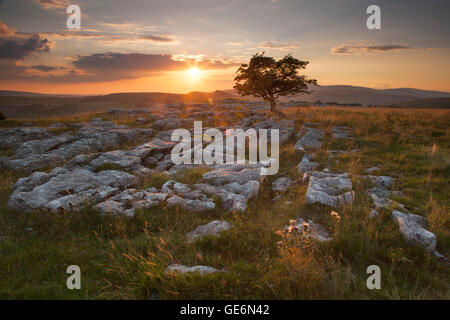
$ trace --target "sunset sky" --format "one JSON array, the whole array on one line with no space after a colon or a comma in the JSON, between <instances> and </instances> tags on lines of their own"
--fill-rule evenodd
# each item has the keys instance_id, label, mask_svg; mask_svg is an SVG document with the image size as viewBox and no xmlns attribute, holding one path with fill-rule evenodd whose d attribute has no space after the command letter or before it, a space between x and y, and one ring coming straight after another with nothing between
<instances>
[{"instance_id":1,"label":"sunset sky","mask_svg":"<svg viewBox=\"0 0 450 320\"><path fill-rule=\"evenodd\" d=\"M311 61L305 73L323 85L346 84L384 89L406 87L450 92L450 1L393 0L387 1L344 0L340 1L258 0L0 0L0 89L64 94L103 94L115 92L170 92L207 91L232 88L235 71L240 64L248 61L255 53L265 51L266 55L278 58L290 53L302 60ZM374 3L381 7L381 30L368 30L366 26L366 7ZM71 3L81 7L81 30L66 30L66 9Z\"/></svg>"}]
</instances>

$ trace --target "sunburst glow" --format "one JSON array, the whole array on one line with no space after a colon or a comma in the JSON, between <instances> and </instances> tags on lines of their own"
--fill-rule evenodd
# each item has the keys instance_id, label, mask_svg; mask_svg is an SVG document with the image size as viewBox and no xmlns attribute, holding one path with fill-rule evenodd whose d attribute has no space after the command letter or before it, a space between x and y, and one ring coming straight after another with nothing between
<instances>
[{"instance_id":1,"label":"sunburst glow","mask_svg":"<svg viewBox=\"0 0 450 320\"><path fill-rule=\"evenodd\" d=\"M195 79L199 79L201 77L201 73L199 69L194 67L188 70L190 76Z\"/></svg>"}]
</instances>

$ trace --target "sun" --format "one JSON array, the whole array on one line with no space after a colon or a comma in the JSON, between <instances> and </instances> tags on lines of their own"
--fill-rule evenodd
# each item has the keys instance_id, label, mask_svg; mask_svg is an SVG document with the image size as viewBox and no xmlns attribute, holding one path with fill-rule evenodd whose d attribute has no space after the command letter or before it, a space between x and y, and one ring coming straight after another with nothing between
<instances>
[{"instance_id":1,"label":"sun","mask_svg":"<svg viewBox=\"0 0 450 320\"><path fill-rule=\"evenodd\" d=\"M189 74L191 77L196 79L200 78L201 74L200 70L198 68L194 67L188 70Z\"/></svg>"}]
</instances>

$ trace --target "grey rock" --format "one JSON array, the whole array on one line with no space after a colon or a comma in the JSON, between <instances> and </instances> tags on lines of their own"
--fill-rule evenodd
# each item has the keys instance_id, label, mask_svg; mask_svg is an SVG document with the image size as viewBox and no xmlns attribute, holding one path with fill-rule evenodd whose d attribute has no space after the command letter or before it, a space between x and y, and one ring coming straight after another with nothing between
<instances>
[{"instance_id":1,"label":"grey rock","mask_svg":"<svg viewBox=\"0 0 450 320\"><path fill-rule=\"evenodd\" d=\"M175 129L179 127L179 120L176 118L165 118L167 119L162 119L158 120L152 124L153 129L154 128L161 129Z\"/></svg>"},{"instance_id":2,"label":"grey rock","mask_svg":"<svg viewBox=\"0 0 450 320\"><path fill-rule=\"evenodd\" d=\"M425 229L425 218L416 215L404 213L399 211L392 211L392 217L399 227L400 232L408 243L412 245L416 245L422 248L427 252L436 256L440 258L444 258L436 249L436 235Z\"/></svg>"},{"instance_id":3,"label":"grey rock","mask_svg":"<svg viewBox=\"0 0 450 320\"><path fill-rule=\"evenodd\" d=\"M349 138L350 134L349 129L348 127L335 127L331 129L333 139L345 139Z\"/></svg>"},{"instance_id":4,"label":"grey rock","mask_svg":"<svg viewBox=\"0 0 450 320\"><path fill-rule=\"evenodd\" d=\"M368 195L375 194L380 198L390 198L394 196L403 197L405 197L405 194L401 191L395 191L387 190L383 188L378 187L375 187L368 189Z\"/></svg>"},{"instance_id":5,"label":"grey rock","mask_svg":"<svg viewBox=\"0 0 450 320\"><path fill-rule=\"evenodd\" d=\"M268 129L270 132L270 129L278 129L279 131L279 143L282 144L286 143L294 133L294 121L285 119L283 120L267 119L269 120L264 120L251 126L253 128L256 130L263 129Z\"/></svg>"},{"instance_id":6,"label":"grey rock","mask_svg":"<svg viewBox=\"0 0 450 320\"><path fill-rule=\"evenodd\" d=\"M175 195L166 200L168 208L169 207L178 206L185 209L189 211L197 212L201 212L214 209L215 205L213 201L211 200L189 199L185 199Z\"/></svg>"},{"instance_id":7,"label":"grey rock","mask_svg":"<svg viewBox=\"0 0 450 320\"><path fill-rule=\"evenodd\" d=\"M62 128L64 125L60 122L56 123L54 123L49 126L49 128Z\"/></svg>"},{"instance_id":8,"label":"grey rock","mask_svg":"<svg viewBox=\"0 0 450 320\"><path fill-rule=\"evenodd\" d=\"M26 212L30 212L39 209L45 209L53 211L64 210L79 210L84 203L93 204L103 201L107 198L117 194L122 189L127 188L137 183L137 177L124 172L113 170L107 170L96 173L85 169L79 168L72 170L60 168L56 168L48 173L40 173L36 172L27 178L19 179L14 186L14 190L8 202L8 207Z\"/></svg>"},{"instance_id":9,"label":"grey rock","mask_svg":"<svg viewBox=\"0 0 450 320\"><path fill-rule=\"evenodd\" d=\"M135 129L121 129L86 126L80 129L77 133L65 133L58 136L40 140L33 140L22 143L16 150L16 154L8 159L2 161L2 165L9 169L14 170L28 172L48 167L54 167L81 154L94 153L119 146L125 142L135 141L139 136L139 131Z\"/></svg>"},{"instance_id":10,"label":"grey rock","mask_svg":"<svg viewBox=\"0 0 450 320\"><path fill-rule=\"evenodd\" d=\"M368 175L366 176L362 176L363 179L367 179L378 187L383 188L390 188L395 180L395 178L387 176L380 176Z\"/></svg>"},{"instance_id":11,"label":"grey rock","mask_svg":"<svg viewBox=\"0 0 450 320\"><path fill-rule=\"evenodd\" d=\"M200 191L208 193L218 197L222 199L222 204L225 209L229 211L243 211L246 209L249 196L256 193L256 191L245 192L242 190L238 190L245 194L240 194L228 191L232 189L227 190L221 186L215 186L207 184L195 184L194 188ZM259 189L259 184L260 183L256 184L250 181L250 186ZM236 188L234 191L238 191Z\"/></svg>"},{"instance_id":12,"label":"grey rock","mask_svg":"<svg viewBox=\"0 0 450 320\"><path fill-rule=\"evenodd\" d=\"M220 221L216 220L207 224L198 226L198 227L189 233L187 234L188 242L192 242L207 235L217 236L218 235L222 232L227 230L231 228L233 226L229 223L224 221Z\"/></svg>"},{"instance_id":13,"label":"grey rock","mask_svg":"<svg viewBox=\"0 0 450 320\"><path fill-rule=\"evenodd\" d=\"M137 190L132 188L126 190L95 206L94 208L106 214L122 215L132 217L136 209L147 209L158 205L168 197L168 194L157 192L156 188L151 188L144 190Z\"/></svg>"},{"instance_id":14,"label":"grey rock","mask_svg":"<svg viewBox=\"0 0 450 320\"><path fill-rule=\"evenodd\" d=\"M15 148L22 143L26 141L35 140L40 140L49 138L53 136L49 130L43 128L30 127L32 128L20 128L4 129L0 129L0 149Z\"/></svg>"},{"instance_id":15,"label":"grey rock","mask_svg":"<svg viewBox=\"0 0 450 320\"><path fill-rule=\"evenodd\" d=\"M318 172L311 172L310 175L309 183L306 195L306 203L319 203L333 207L337 207L339 205L353 202L354 194L352 191L352 183L348 173L338 174Z\"/></svg>"},{"instance_id":16,"label":"grey rock","mask_svg":"<svg viewBox=\"0 0 450 320\"><path fill-rule=\"evenodd\" d=\"M272 190L275 191L279 191L283 192L286 191L289 186L292 185L293 181L288 177L281 177L272 183Z\"/></svg>"},{"instance_id":17,"label":"grey rock","mask_svg":"<svg viewBox=\"0 0 450 320\"><path fill-rule=\"evenodd\" d=\"M225 272L224 270L220 270L207 266L202 266L202 265L190 267L178 264L171 264L163 271L168 274L173 273L182 273L180 274L189 273L197 273L201 275L204 275L216 273L220 273Z\"/></svg>"},{"instance_id":18,"label":"grey rock","mask_svg":"<svg viewBox=\"0 0 450 320\"><path fill-rule=\"evenodd\" d=\"M130 155L127 151L123 150L117 150L115 151L105 152L91 162L90 164L94 169L98 169L103 166L108 165L112 165L120 167L122 169L128 169L137 168L141 164L141 160L139 157Z\"/></svg>"},{"instance_id":19,"label":"grey rock","mask_svg":"<svg viewBox=\"0 0 450 320\"><path fill-rule=\"evenodd\" d=\"M322 145L323 131L313 128L303 126L301 133L305 133L296 143L294 147L294 150L298 150L303 151L310 148L320 149Z\"/></svg>"},{"instance_id":20,"label":"grey rock","mask_svg":"<svg viewBox=\"0 0 450 320\"><path fill-rule=\"evenodd\" d=\"M165 141L160 139L155 138L148 142L139 146L134 149L134 155L138 156L139 157L143 160L148 157L150 156L154 156L159 155L162 153L168 152L176 143L176 142L169 141Z\"/></svg>"},{"instance_id":21,"label":"grey rock","mask_svg":"<svg viewBox=\"0 0 450 320\"><path fill-rule=\"evenodd\" d=\"M240 194L244 196L248 199L255 197L258 194L260 185L258 181L252 180L248 182L243 184L240 184L236 182L227 184L224 185L223 188L228 191L236 194Z\"/></svg>"},{"instance_id":22,"label":"grey rock","mask_svg":"<svg viewBox=\"0 0 450 320\"><path fill-rule=\"evenodd\" d=\"M163 193L168 194L169 198L166 200L168 207L179 206L190 211L200 212L210 210L215 208L214 202L203 194L196 190L192 190L186 185L172 180L167 182L162 186L161 191Z\"/></svg>"},{"instance_id":23,"label":"grey rock","mask_svg":"<svg viewBox=\"0 0 450 320\"><path fill-rule=\"evenodd\" d=\"M230 168L226 168L226 167L211 171L203 174L203 180L209 183L217 185L237 182L238 183L243 184L251 180L262 181L264 177L261 174L261 168L247 168L240 170L234 171L230 165Z\"/></svg>"},{"instance_id":24,"label":"grey rock","mask_svg":"<svg viewBox=\"0 0 450 320\"><path fill-rule=\"evenodd\" d=\"M366 173L370 175L371 175L376 172L380 170L380 168L378 167L372 167L367 169L366 168Z\"/></svg>"},{"instance_id":25,"label":"grey rock","mask_svg":"<svg viewBox=\"0 0 450 320\"><path fill-rule=\"evenodd\" d=\"M400 203L387 198L380 197L375 193L370 193L369 195L373 201L375 206L374 210L378 213L381 208L390 209L393 207L399 208L404 211L408 211L404 206L404 205Z\"/></svg>"},{"instance_id":26,"label":"grey rock","mask_svg":"<svg viewBox=\"0 0 450 320\"><path fill-rule=\"evenodd\" d=\"M104 214L120 216L134 217L134 209L127 209L123 203L112 200L107 200L94 206L93 209L97 210Z\"/></svg>"},{"instance_id":27,"label":"grey rock","mask_svg":"<svg viewBox=\"0 0 450 320\"><path fill-rule=\"evenodd\" d=\"M321 224L315 223L311 220L306 221L299 217L297 220L291 221L290 225L284 227L284 233L290 234L294 234L298 233L305 237L313 238L319 241L329 241L333 240L333 239L328 232Z\"/></svg>"},{"instance_id":28,"label":"grey rock","mask_svg":"<svg viewBox=\"0 0 450 320\"><path fill-rule=\"evenodd\" d=\"M317 162L313 162L307 154L305 154L302 159L300 163L297 165L297 169L298 173L302 175L305 173L315 170L319 165Z\"/></svg>"}]
</instances>

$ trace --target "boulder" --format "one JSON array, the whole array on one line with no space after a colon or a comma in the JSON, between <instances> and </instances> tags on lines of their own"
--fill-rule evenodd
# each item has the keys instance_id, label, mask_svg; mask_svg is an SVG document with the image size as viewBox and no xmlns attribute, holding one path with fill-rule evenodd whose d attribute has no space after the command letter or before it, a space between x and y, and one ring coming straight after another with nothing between
<instances>
[{"instance_id":1,"label":"boulder","mask_svg":"<svg viewBox=\"0 0 450 320\"><path fill-rule=\"evenodd\" d=\"M293 181L288 177L281 177L272 183L272 190L274 191L278 191L282 192L286 191L289 186L292 185Z\"/></svg>"},{"instance_id":2,"label":"boulder","mask_svg":"<svg viewBox=\"0 0 450 320\"><path fill-rule=\"evenodd\" d=\"M143 209L150 208L156 206L167 198L167 194L158 192L155 188L150 188L145 190L128 189L95 206L94 209L106 214L119 215L133 217L136 209Z\"/></svg>"},{"instance_id":3,"label":"boulder","mask_svg":"<svg viewBox=\"0 0 450 320\"><path fill-rule=\"evenodd\" d=\"M310 156L309 156L306 154L305 154L302 159L300 163L297 166L297 170L299 174L304 175L304 174L314 170L319 166L319 163L311 161Z\"/></svg>"},{"instance_id":4,"label":"boulder","mask_svg":"<svg viewBox=\"0 0 450 320\"><path fill-rule=\"evenodd\" d=\"M372 167L367 169L366 168L366 173L370 175L371 175L376 172L380 170L380 168L378 167Z\"/></svg>"},{"instance_id":5,"label":"boulder","mask_svg":"<svg viewBox=\"0 0 450 320\"><path fill-rule=\"evenodd\" d=\"M203 194L196 190L191 190L187 185L171 180L165 183L161 188L161 192L169 195L168 199L166 201L168 207L179 206L187 210L196 212L200 212L210 210L215 208L215 205L212 199L208 198Z\"/></svg>"},{"instance_id":6,"label":"boulder","mask_svg":"<svg viewBox=\"0 0 450 320\"><path fill-rule=\"evenodd\" d=\"M304 151L307 149L311 148L320 149L322 145L323 131L313 128L303 126L303 128L301 132L302 134L304 131L304 135L295 143L294 150Z\"/></svg>"},{"instance_id":7,"label":"boulder","mask_svg":"<svg viewBox=\"0 0 450 320\"><path fill-rule=\"evenodd\" d=\"M220 270L207 266L202 266L202 265L190 267L178 264L170 264L164 271L164 273L169 274L174 273L178 273L182 274L187 273L197 273L200 275L204 275L216 273L220 273L225 272L224 270Z\"/></svg>"},{"instance_id":8,"label":"boulder","mask_svg":"<svg viewBox=\"0 0 450 320\"><path fill-rule=\"evenodd\" d=\"M218 236L220 233L229 229L233 226L228 222L215 220L207 224L198 226L197 228L187 234L188 242L192 242L198 239L208 235L214 236Z\"/></svg>"},{"instance_id":9,"label":"boulder","mask_svg":"<svg viewBox=\"0 0 450 320\"><path fill-rule=\"evenodd\" d=\"M245 166L243 170L236 169L236 165L233 169L233 164L229 167L225 166L209 172L203 174L203 181L216 185L238 182L236 183L243 184L251 180L260 181L265 177L261 175L261 168L253 168Z\"/></svg>"},{"instance_id":10,"label":"boulder","mask_svg":"<svg viewBox=\"0 0 450 320\"><path fill-rule=\"evenodd\" d=\"M284 227L283 234L300 234L305 237L313 238L319 241L329 241L333 240L333 239L328 232L321 224L315 223L311 220L306 221L300 217L296 220L292 220L289 225Z\"/></svg>"},{"instance_id":11,"label":"boulder","mask_svg":"<svg viewBox=\"0 0 450 320\"><path fill-rule=\"evenodd\" d=\"M352 190L352 183L348 173L339 174L318 172L311 172L310 175L308 187L306 195L306 203L318 203L333 207L353 202L354 198L354 193Z\"/></svg>"},{"instance_id":12,"label":"boulder","mask_svg":"<svg viewBox=\"0 0 450 320\"><path fill-rule=\"evenodd\" d=\"M49 130L45 128L29 127L30 128L24 127L22 128L0 129L0 149L14 148L14 149L22 143L26 141L35 140L40 140L49 138L53 136Z\"/></svg>"},{"instance_id":13,"label":"boulder","mask_svg":"<svg viewBox=\"0 0 450 320\"><path fill-rule=\"evenodd\" d=\"M335 139L345 139L349 138L350 134L349 128L347 127L334 127L331 129L332 133L332 138Z\"/></svg>"},{"instance_id":14,"label":"boulder","mask_svg":"<svg viewBox=\"0 0 450 320\"><path fill-rule=\"evenodd\" d=\"M120 192L120 189L125 189L137 183L137 177L124 172L115 170L106 170L96 173L82 168L78 168L71 170L60 168L56 168L48 173L36 172L27 178L19 179L13 187L13 192L8 202L8 207L26 212L29 212L40 209L46 209L53 212L61 210L69 211L82 209L81 208L84 203L91 204L95 204L104 200Z\"/></svg>"},{"instance_id":15,"label":"boulder","mask_svg":"<svg viewBox=\"0 0 450 320\"><path fill-rule=\"evenodd\" d=\"M134 141L139 138L140 134L147 135L152 134L150 132L134 129L121 129L86 126L79 129L77 133L65 133L54 137L38 140L27 141L21 144L16 150L15 155L2 161L2 165L7 168L12 170L28 172L58 165L63 162L71 159L81 154L95 153L120 146L122 143Z\"/></svg>"},{"instance_id":16,"label":"boulder","mask_svg":"<svg viewBox=\"0 0 450 320\"><path fill-rule=\"evenodd\" d=\"M404 213L399 211L394 210L392 213L392 217L393 219L399 227L400 232L408 243L412 245L416 245L422 248L427 252L439 258L445 258L437 251L436 246L436 235L425 229L426 225L426 219L423 217L417 215Z\"/></svg>"},{"instance_id":17,"label":"boulder","mask_svg":"<svg viewBox=\"0 0 450 320\"><path fill-rule=\"evenodd\" d=\"M175 118L164 118L166 119L161 119L156 121L151 125L153 128L160 129L175 129L179 127L179 119Z\"/></svg>"}]
</instances>

